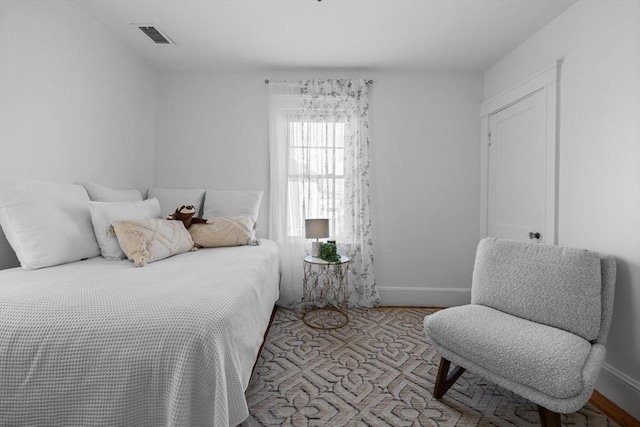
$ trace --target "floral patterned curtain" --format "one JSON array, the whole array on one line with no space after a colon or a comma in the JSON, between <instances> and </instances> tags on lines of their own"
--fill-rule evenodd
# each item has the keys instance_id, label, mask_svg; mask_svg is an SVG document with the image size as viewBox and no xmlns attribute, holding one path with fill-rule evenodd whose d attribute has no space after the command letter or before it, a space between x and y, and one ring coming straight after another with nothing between
<instances>
[{"instance_id":1,"label":"floral patterned curtain","mask_svg":"<svg viewBox=\"0 0 640 427\"><path fill-rule=\"evenodd\" d=\"M329 79L269 83L271 180L270 185L270 238L280 243L282 271L280 305L293 306L301 299L302 268L301 261L309 244L304 238L304 218L330 218L331 237L336 240L339 253L350 258L349 277L350 305L371 307L379 305L379 296L375 284L371 230L369 187L369 162L368 83L364 80Z\"/></svg>"}]
</instances>

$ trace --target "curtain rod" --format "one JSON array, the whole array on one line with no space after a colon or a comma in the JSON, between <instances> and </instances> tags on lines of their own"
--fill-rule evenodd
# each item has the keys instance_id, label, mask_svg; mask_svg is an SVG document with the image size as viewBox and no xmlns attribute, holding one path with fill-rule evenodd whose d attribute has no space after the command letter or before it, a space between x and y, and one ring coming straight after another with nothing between
<instances>
[{"instance_id":1,"label":"curtain rod","mask_svg":"<svg viewBox=\"0 0 640 427\"><path fill-rule=\"evenodd\" d=\"M375 82L371 79L367 80L365 80L367 84L371 85L372 84ZM269 84L270 80L268 79L266 79L264 80L265 84Z\"/></svg>"}]
</instances>

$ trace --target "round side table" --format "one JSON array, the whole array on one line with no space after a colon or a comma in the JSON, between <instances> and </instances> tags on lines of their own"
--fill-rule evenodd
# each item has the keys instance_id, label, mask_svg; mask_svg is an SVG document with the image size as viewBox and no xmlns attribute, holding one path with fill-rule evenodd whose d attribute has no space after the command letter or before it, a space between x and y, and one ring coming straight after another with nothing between
<instances>
[{"instance_id":1,"label":"round side table","mask_svg":"<svg viewBox=\"0 0 640 427\"><path fill-rule=\"evenodd\" d=\"M328 262L316 257L306 256L303 260L304 273L303 286L303 322L314 329L336 329L345 326L349 320L347 311L349 298L348 287L348 267L350 260L347 256L341 256L339 262Z\"/></svg>"}]
</instances>

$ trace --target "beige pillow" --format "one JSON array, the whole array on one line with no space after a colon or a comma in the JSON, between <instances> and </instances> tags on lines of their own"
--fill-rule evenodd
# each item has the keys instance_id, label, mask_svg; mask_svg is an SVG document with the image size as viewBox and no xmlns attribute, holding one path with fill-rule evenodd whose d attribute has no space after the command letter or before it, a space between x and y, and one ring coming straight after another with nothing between
<instances>
[{"instance_id":1,"label":"beige pillow","mask_svg":"<svg viewBox=\"0 0 640 427\"><path fill-rule=\"evenodd\" d=\"M128 259L132 260L137 267L142 267L148 263L163 259L174 255L189 251L194 248L193 240L181 221L177 221L157 219L148 219L136 221L130 220L114 221L113 227L120 246Z\"/></svg>"},{"instance_id":2,"label":"beige pillow","mask_svg":"<svg viewBox=\"0 0 640 427\"><path fill-rule=\"evenodd\" d=\"M254 234L255 221L251 217L245 216L237 217L218 217L209 219L206 224L192 224L188 230L195 244L201 247L219 247L249 245L257 245L259 243Z\"/></svg>"}]
</instances>

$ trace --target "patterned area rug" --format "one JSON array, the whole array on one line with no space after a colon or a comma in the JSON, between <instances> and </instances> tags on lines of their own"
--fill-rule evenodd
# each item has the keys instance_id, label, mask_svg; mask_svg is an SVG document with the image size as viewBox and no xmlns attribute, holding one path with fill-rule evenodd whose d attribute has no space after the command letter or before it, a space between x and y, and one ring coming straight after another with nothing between
<instances>
[{"instance_id":1,"label":"patterned area rug","mask_svg":"<svg viewBox=\"0 0 640 427\"><path fill-rule=\"evenodd\" d=\"M434 311L423 308L350 309L350 321L345 327L333 330L317 330L304 325L298 312L279 308L246 394L251 414L243 426L431 426L539 426L537 407L526 400L467 371L440 401L433 398L432 392L440 358L427 341L423 332L423 318ZM616 426L590 404L578 412L562 416L563 426Z\"/></svg>"}]
</instances>

